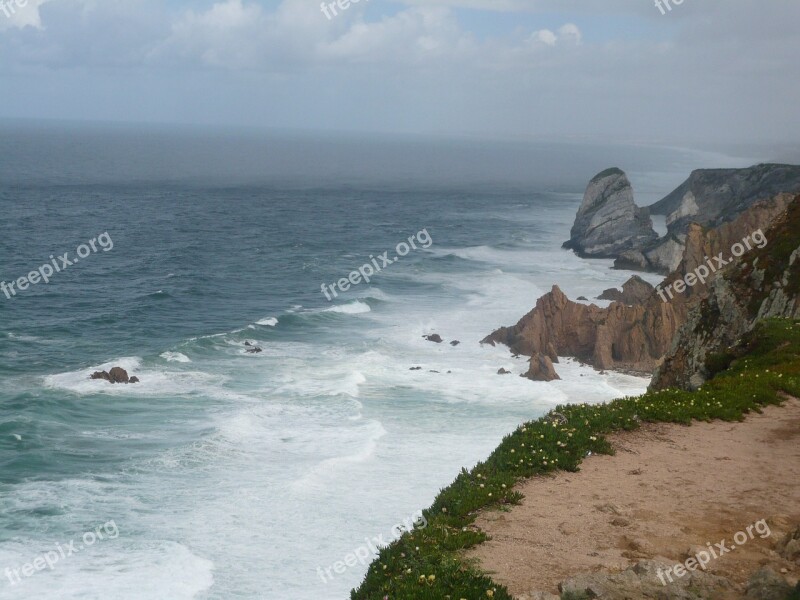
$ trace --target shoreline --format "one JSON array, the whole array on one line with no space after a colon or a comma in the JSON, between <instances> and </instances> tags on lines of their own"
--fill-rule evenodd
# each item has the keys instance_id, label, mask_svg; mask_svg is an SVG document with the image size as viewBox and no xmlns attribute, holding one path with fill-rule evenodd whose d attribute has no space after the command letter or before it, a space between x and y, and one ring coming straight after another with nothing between
<instances>
[{"instance_id":1,"label":"shoreline","mask_svg":"<svg viewBox=\"0 0 800 600\"><path fill-rule=\"evenodd\" d=\"M351 593L351 600L407 600L449 598L513 600L512 592L472 559L490 537L475 524L485 515L499 511L511 514L526 502L521 490L528 482L554 476L578 477L586 457L614 454L612 442L620 432L641 431L655 424L685 425L710 421L721 425L743 421L746 415L760 412L770 405L784 405L787 397L800 398L800 320L774 318L762 322L741 341L739 359L699 390L651 390L640 396L618 399L602 405L572 404L560 406L540 419L523 424L505 438L490 456L471 470L463 469L454 482L441 491L430 508L423 511L429 527L408 533L388 547L381 550L360 587ZM588 596L564 594L565 598L582 598ZM731 534L748 524L737 523Z\"/></svg>"}]
</instances>

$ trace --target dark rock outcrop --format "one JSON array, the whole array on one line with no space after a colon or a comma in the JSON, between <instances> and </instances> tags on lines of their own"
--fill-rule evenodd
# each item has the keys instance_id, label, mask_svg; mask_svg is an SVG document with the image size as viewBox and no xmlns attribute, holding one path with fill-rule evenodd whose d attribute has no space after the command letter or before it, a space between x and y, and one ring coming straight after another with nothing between
<instances>
[{"instance_id":1,"label":"dark rock outcrop","mask_svg":"<svg viewBox=\"0 0 800 600\"><path fill-rule=\"evenodd\" d=\"M704 598L731 597L726 594L735 593L737 586L731 581L725 578L709 574L701 570L689 571L682 577L667 577L663 574L675 565L664 559L642 561L621 572L600 571L595 573L577 575L564 581L559 587L563 597L584 598L595 598L603 600L627 600L631 599L652 600L696 600Z\"/></svg>"},{"instance_id":2,"label":"dark rock outcrop","mask_svg":"<svg viewBox=\"0 0 800 600\"><path fill-rule=\"evenodd\" d=\"M581 256L615 258L624 251L643 247L655 241L658 237L652 226L648 211L635 205L631 185L625 173L619 169L611 168L598 174L589 183L571 231L570 241L565 242L564 247L573 250Z\"/></svg>"},{"instance_id":3,"label":"dark rock outcrop","mask_svg":"<svg viewBox=\"0 0 800 600\"><path fill-rule=\"evenodd\" d=\"M512 372L505 369L506 368L502 368L498 370L497 374L500 375L510 375L511 373Z\"/></svg>"},{"instance_id":4,"label":"dark rock outcrop","mask_svg":"<svg viewBox=\"0 0 800 600\"><path fill-rule=\"evenodd\" d=\"M769 198L781 193L800 194L800 166L773 164L761 164L743 169L707 169L695 170L683 184L660 201L649 207L651 214L665 215L670 233L685 232L691 222L713 228L736 217L758 201Z\"/></svg>"},{"instance_id":5,"label":"dark rock outcrop","mask_svg":"<svg viewBox=\"0 0 800 600\"><path fill-rule=\"evenodd\" d=\"M694 171L684 183L662 200L649 207L650 214L667 215L668 233L657 241L621 252L615 263L615 268L652 271L666 274L676 269L682 257L687 235L693 225L699 225L706 228L715 228L737 218L758 202L782 193L795 194L800 193L800 166L773 164L764 164L744 169L708 169Z\"/></svg>"},{"instance_id":6,"label":"dark rock outcrop","mask_svg":"<svg viewBox=\"0 0 800 600\"><path fill-rule=\"evenodd\" d=\"M745 597L749 600L787 600L792 592L792 587L787 583L785 579L768 567L763 567L752 576L748 583Z\"/></svg>"},{"instance_id":7,"label":"dark rock outcrop","mask_svg":"<svg viewBox=\"0 0 800 600\"><path fill-rule=\"evenodd\" d=\"M433 335L429 335L423 336L424 339L431 342L439 344L443 343L443 338L438 334L431 334Z\"/></svg>"},{"instance_id":8,"label":"dark rock outcrop","mask_svg":"<svg viewBox=\"0 0 800 600\"><path fill-rule=\"evenodd\" d=\"M800 526L798 526L792 531L791 531L779 542L777 550L779 555L786 560L793 562L800 560Z\"/></svg>"},{"instance_id":9,"label":"dark rock outcrop","mask_svg":"<svg viewBox=\"0 0 800 600\"><path fill-rule=\"evenodd\" d=\"M604 291L597 299L607 300L620 302L627 305L641 304L651 297L655 288L650 284L642 279L635 275L622 285L622 291L616 288L611 288Z\"/></svg>"},{"instance_id":10,"label":"dark rock outcrop","mask_svg":"<svg viewBox=\"0 0 800 600\"><path fill-rule=\"evenodd\" d=\"M113 384L122 384L139 383L138 377L130 378L126 370L120 367L115 367L108 371L97 371L90 375L90 379L95 380L104 380Z\"/></svg>"}]
</instances>

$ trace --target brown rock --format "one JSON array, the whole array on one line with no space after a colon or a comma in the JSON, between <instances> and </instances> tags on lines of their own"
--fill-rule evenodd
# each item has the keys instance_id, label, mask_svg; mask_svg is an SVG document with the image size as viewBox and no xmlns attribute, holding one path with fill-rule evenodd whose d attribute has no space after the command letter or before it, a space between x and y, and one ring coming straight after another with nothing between
<instances>
[{"instance_id":1,"label":"brown rock","mask_svg":"<svg viewBox=\"0 0 800 600\"><path fill-rule=\"evenodd\" d=\"M110 382L110 377L108 372L104 371L98 371L90 375L90 379L95 380L101 380L99 379L105 380Z\"/></svg>"},{"instance_id":2,"label":"brown rock","mask_svg":"<svg viewBox=\"0 0 800 600\"><path fill-rule=\"evenodd\" d=\"M113 367L109 372L109 379L111 383L129 383L129 377L127 371L120 367Z\"/></svg>"},{"instance_id":3,"label":"brown rock","mask_svg":"<svg viewBox=\"0 0 800 600\"><path fill-rule=\"evenodd\" d=\"M530 358L530 368L523 376L535 381L546 381L561 380L560 376L556 372L550 358L542 354L537 352Z\"/></svg>"},{"instance_id":4,"label":"brown rock","mask_svg":"<svg viewBox=\"0 0 800 600\"><path fill-rule=\"evenodd\" d=\"M103 371L98 371L89 376L91 380L104 380L114 384L120 384L139 383L139 379L137 377L129 378L127 371L120 367L114 367L109 372Z\"/></svg>"},{"instance_id":5,"label":"brown rock","mask_svg":"<svg viewBox=\"0 0 800 600\"><path fill-rule=\"evenodd\" d=\"M645 303L652 295L656 288L638 276L634 275L628 281L623 284L621 291L616 288L611 288L604 291L597 299L621 302L627 305L633 305Z\"/></svg>"}]
</instances>

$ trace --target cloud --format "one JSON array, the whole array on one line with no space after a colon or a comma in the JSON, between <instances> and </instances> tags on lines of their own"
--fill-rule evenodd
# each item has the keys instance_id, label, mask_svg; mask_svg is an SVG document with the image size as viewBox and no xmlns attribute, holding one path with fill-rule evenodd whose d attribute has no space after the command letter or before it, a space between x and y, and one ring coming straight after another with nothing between
<instances>
[{"instance_id":1,"label":"cloud","mask_svg":"<svg viewBox=\"0 0 800 600\"><path fill-rule=\"evenodd\" d=\"M729 136L770 138L800 135L800 85L793 76L800 47L800 4L793 0L740 0L736 7L688 0L664 17L649 1L606 0L602 3L573 0L417 0L360 2L328 21L316 0L281 0L271 5L253 0L213 0L195 4L185 0L31 0L30 11L13 24L0 15L0 85L16 90L0 107L0 115L130 119L141 115L158 120L215 119L221 122L350 129L376 129L568 135L601 134L649 139L661 136L706 139ZM317 105L359 107L338 113L317 109ZM481 10L515 13L484 19ZM47 103L53 89L59 89L59 103Z\"/></svg>"},{"instance_id":2,"label":"cloud","mask_svg":"<svg viewBox=\"0 0 800 600\"><path fill-rule=\"evenodd\" d=\"M27 27L31 27L37 29L41 29L42 25L39 11L39 7L50 0L5 0L5 2L0 2L0 31L13 28L23 29Z\"/></svg>"}]
</instances>

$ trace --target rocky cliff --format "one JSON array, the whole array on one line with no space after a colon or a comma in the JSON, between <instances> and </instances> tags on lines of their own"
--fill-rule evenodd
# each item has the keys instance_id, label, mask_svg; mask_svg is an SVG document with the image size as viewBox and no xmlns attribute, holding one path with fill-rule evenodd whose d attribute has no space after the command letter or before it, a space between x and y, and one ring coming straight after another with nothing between
<instances>
[{"instance_id":1,"label":"rocky cliff","mask_svg":"<svg viewBox=\"0 0 800 600\"><path fill-rule=\"evenodd\" d=\"M672 339L685 318L686 302L682 300L666 304L654 294L644 303L630 306L616 301L606 308L570 301L557 285L552 291L540 298L534 309L513 326L499 329L482 341L486 343L503 343L517 353L534 357L538 363L541 354L556 362L559 355L575 357L599 369L615 369L641 373L652 373L668 349Z\"/></svg>"},{"instance_id":2,"label":"rocky cliff","mask_svg":"<svg viewBox=\"0 0 800 600\"><path fill-rule=\"evenodd\" d=\"M611 168L598 174L589 183L572 229L570 239L564 244L565 248L571 249L583 257L612 258L627 250L643 247L657 240L658 236L652 228L652 223L647 210L637 207L634 200L632 187L625 173L619 169Z\"/></svg>"},{"instance_id":3,"label":"rocky cliff","mask_svg":"<svg viewBox=\"0 0 800 600\"><path fill-rule=\"evenodd\" d=\"M738 263L734 264L714 280L705 297L689 311L685 323L672 343L663 363L656 372L651 387L656 390L671 387L696 390L717 372L727 367L744 350L738 347L741 337L751 330L759 320L771 317L800 318L800 196L781 195L772 201L775 205L761 208L768 211L783 204L785 208L766 231L767 245L754 251Z\"/></svg>"},{"instance_id":4,"label":"rocky cliff","mask_svg":"<svg viewBox=\"0 0 800 600\"><path fill-rule=\"evenodd\" d=\"M733 220L759 201L783 193L800 193L800 166L773 164L764 164L744 169L707 169L694 171L684 183L662 200L649 207L650 214L667 215L668 234L654 242L649 242L638 247L620 252L615 265L619 268L652 271L666 274L676 269L682 257L687 235L691 227L695 225L712 228Z\"/></svg>"},{"instance_id":5,"label":"rocky cliff","mask_svg":"<svg viewBox=\"0 0 800 600\"><path fill-rule=\"evenodd\" d=\"M697 305L706 298L717 277L743 263L734 261L680 293L674 293L670 299L665 292L667 287L695 272L698 266L708 263L709 258L721 254L725 260L729 260L732 246L760 229L766 230L787 215L787 207L800 205L797 196L782 194L757 203L733 220L711 229L696 225L689 227L679 266L655 289L651 288L646 297L640 297L647 285L629 281L622 289L637 290L627 302L616 301L606 308L571 301L557 286L538 300L534 309L513 326L499 329L484 339L484 343L503 343L517 353L532 357L532 367L527 376L533 379L548 380L549 369L543 357L557 363L559 355L575 357L599 369L613 369L650 374L660 366L665 356L670 353L670 366L659 370L666 385L685 384L684 380L673 375L692 364L696 373L705 354L698 352L685 357L673 341ZM787 298L776 291L768 315L772 316L787 308ZM771 245L754 249L765 256L769 255ZM784 238L786 233L775 231L776 241ZM755 254L747 253L741 260L750 261ZM734 323L738 317L731 312L730 319ZM696 317L701 326L706 317ZM784 277L782 272L773 275Z\"/></svg>"}]
</instances>

